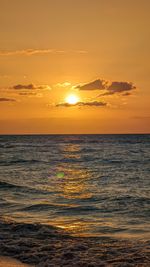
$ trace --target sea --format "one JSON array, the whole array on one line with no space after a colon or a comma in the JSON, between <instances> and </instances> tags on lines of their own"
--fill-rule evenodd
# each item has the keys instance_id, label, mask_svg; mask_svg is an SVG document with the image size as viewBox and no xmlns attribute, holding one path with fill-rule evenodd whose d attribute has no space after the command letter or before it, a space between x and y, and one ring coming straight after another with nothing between
<instances>
[{"instance_id":1,"label":"sea","mask_svg":"<svg viewBox=\"0 0 150 267\"><path fill-rule=\"evenodd\" d=\"M146 134L120 134L100 135L95 135L0 135L0 221L14 222L24 224L28 223L33 224L49 225L62 229L73 236L101 237L102 236L118 238L145 240L149 240L150 218L150 135Z\"/></svg>"}]
</instances>

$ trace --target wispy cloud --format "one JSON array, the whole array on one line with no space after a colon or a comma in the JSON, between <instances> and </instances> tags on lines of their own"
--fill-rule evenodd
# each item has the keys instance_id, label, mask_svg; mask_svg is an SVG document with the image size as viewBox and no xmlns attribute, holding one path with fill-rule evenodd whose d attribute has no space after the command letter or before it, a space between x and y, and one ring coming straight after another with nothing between
<instances>
[{"instance_id":1,"label":"wispy cloud","mask_svg":"<svg viewBox=\"0 0 150 267\"><path fill-rule=\"evenodd\" d=\"M41 90L51 90L51 87L48 85L37 85L30 83L32 84L23 85L25 84L20 84L14 85L14 86L9 88L9 89L20 90L38 90L36 89Z\"/></svg>"},{"instance_id":2,"label":"wispy cloud","mask_svg":"<svg viewBox=\"0 0 150 267\"><path fill-rule=\"evenodd\" d=\"M0 102L16 102L16 100L14 99L2 97L0 98Z\"/></svg>"},{"instance_id":3,"label":"wispy cloud","mask_svg":"<svg viewBox=\"0 0 150 267\"><path fill-rule=\"evenodd\" d=\"M87 54L89 52L86 50L70 50L70 52L82 54Z\"/></svg>"},{"instance_id":4,"label":"wispy cloud","mask_svg":"<svg viewBox=\"0 0 150 267\"><path fill-rule=\"evenodd\" d=\"M21 55L26 55L28 56L36 54L43 54L52 53L55 51L51 49L26 49L24 50L8 50L10 51L6 50L8 51L2 50L0 52L0 56L6 56Z\"/></svg>"},{"instance_id":5,"label":"wispy cloud","mask_svg":"<svg viewBox=\"0 0 150 267\"><path fill-rule=\"evenodd\" d=\"M28 92L30 91L24 92L25 91L21 92L23 91L19 92L19 95L24 96L36 96L38 94L35 92L30 92L32 91Z\"/></svg>"},{"instance_id":6,"label":"wispy cloud","mask_svg":"<svg viewBox=\"0 0 150 267\"><path fill-rule=\"evenodd\" d=\"M65 50L49 49L31 49L33 48L29 49L15 50L0 50L0 56L11 56L18 55L29 56L41 54L41 55L44 54L61 54L72 53L85 54L88 52L84 50Z\"/></svg>"},{"instance_id":7,"label":"wispy cloud","mask_svg":"<svg viewBox=\"0 0 150 267\"><path fill-rule=\"evenodd\" d=\"M58 83L53 86L56 87L60 87L65 88L72 85L71 84L70 82L64 82L62 83Z\"/></svg>"},{"instance_id":8,"label":"wispy cloud","mask_svg":"<svg viewBox=\"0 0 150 267\"><path fill-rule=\"evenodd\" d=\"M106 104L108 103L97 101L90 101L88 102L78 102L75 104L70 104L66 102L62 103L60 103L56 104L56 107L70 107L77 106L81 107L83 106L96 107L100 107L108 105Z\"/></svg>"}]
</instances>

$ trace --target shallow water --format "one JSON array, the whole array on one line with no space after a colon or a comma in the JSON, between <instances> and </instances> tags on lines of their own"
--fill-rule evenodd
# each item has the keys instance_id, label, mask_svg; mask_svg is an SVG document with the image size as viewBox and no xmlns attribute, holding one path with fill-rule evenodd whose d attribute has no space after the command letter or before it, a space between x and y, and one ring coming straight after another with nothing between
<instances>
[{"instance_id":1,"label":"shallow water","mask_svg":"<svg viewBox=\"0 0 150 267\"><path fill-rule=\"evenodd\" d=\"M150 164L150 135L39 135L33 136L0 136L0 215L2 219L5 218L19 222L41 223L48 224L62 228L73 235L88 236L106 236L126 238L135 238L149 240L149 218L150 214L149 210L150 198L149 190L150 182L149 178Z\"/></svg>"}]
</instances>

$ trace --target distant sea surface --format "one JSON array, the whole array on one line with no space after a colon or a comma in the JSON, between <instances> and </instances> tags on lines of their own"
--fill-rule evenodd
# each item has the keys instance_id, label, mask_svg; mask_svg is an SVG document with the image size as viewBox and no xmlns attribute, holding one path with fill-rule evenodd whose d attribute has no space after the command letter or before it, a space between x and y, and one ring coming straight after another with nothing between
<instances>
[{"instance_id":1,"label":"distant sea surface","mask_svg":"<svg viewBox=\"0 0 150 267\"><path fill-rule=\"evenodd\" d=\"M37 223L50 225L59 227L76 236L108 236L120 238L126 238L149 239L150 197L150 135L142 135L53 135L7 136L0 136L0 220L14 221L24 223Z\"/></svg>"}]
</instances>

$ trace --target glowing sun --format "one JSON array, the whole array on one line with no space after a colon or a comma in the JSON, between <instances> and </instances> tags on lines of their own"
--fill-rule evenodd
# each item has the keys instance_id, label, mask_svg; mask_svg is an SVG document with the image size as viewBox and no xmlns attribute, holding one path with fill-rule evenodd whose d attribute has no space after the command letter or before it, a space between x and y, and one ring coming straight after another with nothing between
<instances>
[{"instance_id":1,"label":"glowing sun","mask_svg":"<svg viewBox=\"0 0 150 267\"><path fill-rule=\"evenodd\" d=\"M79 102L79 97L73 94L70 95L66 97L66 102L69 104L74 105Z\"/></svg>"}]
</instances>

